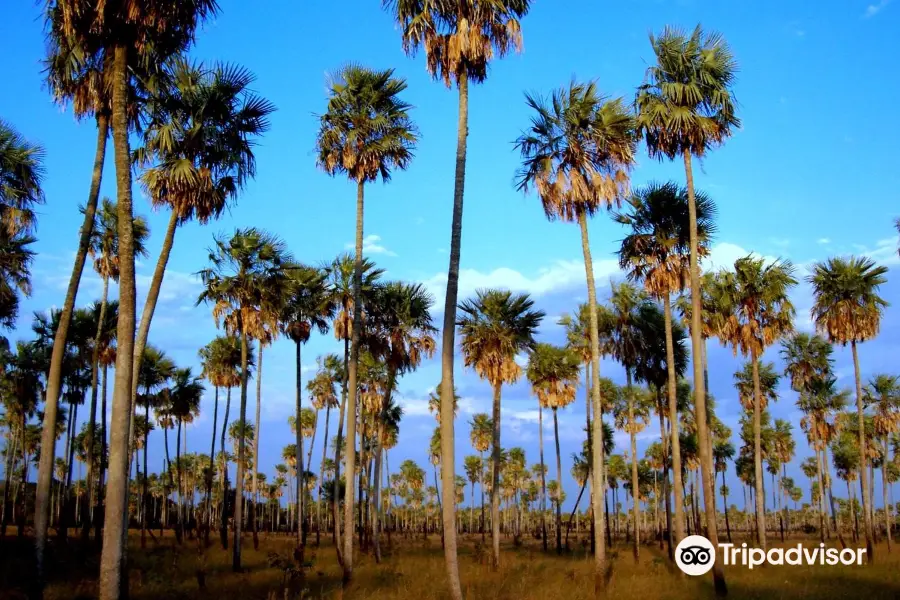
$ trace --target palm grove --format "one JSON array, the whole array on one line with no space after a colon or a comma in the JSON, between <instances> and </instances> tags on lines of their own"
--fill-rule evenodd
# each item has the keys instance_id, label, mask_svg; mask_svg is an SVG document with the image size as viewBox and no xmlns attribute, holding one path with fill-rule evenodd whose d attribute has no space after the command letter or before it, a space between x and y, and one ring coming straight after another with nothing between
<instances>
[{"instance_id":1,"label":"palm grove","mask_svg":"<svg viewBox=\"0 0 900 600\"><path fill-rule=\"evenodd\" d=\"M100 597L121 597L129 527L139 528L142 548L155 529L174 529L176 538L217 536L240 571L244 531L257 546L262 531L295 535L300 549L329 537L349 583L359 551L384 561L383 536L441 534L451 597L462 598L457 561L457 534L490 538L491 565L501 569L500 537L533 534L561 554L572 535L590 540L598 596L607 582L609 547L625 542L638 561L643 543L672 549L686 534L703 533L713 542L743 530L765 548L767 537L804 529L826 538L865 540L871 561L877 536L890 542L895 520L889 486L899 477L900 378L887 374L862 375L857 346L877 336L886 301L878 294L888 271L865 257L835 257L813 266L805 277L813 290L815 335L796 331L791 291L803 275L789 261L742 257L727 271L701 271L716 230L716 202L693 185L693 163L723 144L740 124L731 91L737 64L719 34L668 28L649 39L654 58L633 98L610 98L591 80L524 98L532 117L514 143L522 165L514 177L519 191L538 198L548 219L577 223L583 251L588 301L558 320L567 335L561 346L535 339L547 316L528 295L491 288L458 298L470 83L487 84L489 63L521 48L528 1L384 2L400 27L402 48L412 56L424 52L428 73L459 93L458 128L448 273L442 324L434 321L435 301L419 283L390 280L363 252L366 185L389 180L412 164L419 136L402 80L391 71L351 65L332 73L315 140L317 166L356 185L355 251L318 264L294 256L277 235L250 226L214 236L207 265L197 265L203 291L195 302L208 308L222 334L199 348L200 371L179 365L147 341L176 232L188 220L208 224L236 201L256 173L254 151L276 107L251 89L255 76L241 65L199 63L186 57L198 27L219 10L214 0L116 1L60 0L46 7L47 55L44 68L53 99L97 125L96 153L71 276L61 309L34 316L32 340L2 344L2 394L5 441L2 527L33 525L37 563L42 568L51 524L62 540L73 530L102 544ZM0 122L0 319L7 330L15 326L21 296L29 294L37 206L43 204L43 150L5 122ZM288 424L295 437L269 478L259 468L261 389L266 349L281 336L295 344L296 408ZM397 398L398 381L439 352L443 372L429 403L437 421L424 468L410 459L390 469L403 414ZM523 449L501 445L503 389L524 377L537 402L540 446L537 464L529 465ZM733 380L744 413L737 433L718 420L708 386L707 344L712 337L747 360ZM463 363L492 389L491 413L474 414L469 422L472 454L456 461L454 354L460 349ZM603 210L624 228L618 259L626 280L612 285L608 301L598 300L587 221ZM135 258L145 255L149 226L132 208L132 174L155 207L170 215L139 322L136 315ZM585 418L583 450L566 461L579 489L572 513L566 514L558 413L576 402L583 385ZM801 433L766 411L783 377L794 390L811 456L801 464L809 494L785 474ZM642 142L651 158L683 161L685 181L628 185ZM212 387L212 431L208 454L188 451L187 432ZM316 374L303 381L303 346L315 335L333 335L343 351L318 357ZM839 389L831 357L834 343L852 348L855 388ZM77 295L88 257L103 283L101 299L79 307ZM117 199L98 198L108 138L112 138ZM624 386L601 376L600 357L611 357L625 368ZM734 505L724 475L731 467L744 488L743 510ZM155 473L147 462L150 444L164 446L164 469ZM637 435L658 427L658 438L638 457ZM552 423L554 445L544 457L544 416ZM712 572L717 594L727 593L724 572L717 566ZM627 433L628 445L615 454L614 429ZM773 346L781 353L783 369L763 358ZM846 482L846 499L836 496L831 474ZM879 469L883 494L876 509L875 470Z\"/></svg>"}]
</instances>

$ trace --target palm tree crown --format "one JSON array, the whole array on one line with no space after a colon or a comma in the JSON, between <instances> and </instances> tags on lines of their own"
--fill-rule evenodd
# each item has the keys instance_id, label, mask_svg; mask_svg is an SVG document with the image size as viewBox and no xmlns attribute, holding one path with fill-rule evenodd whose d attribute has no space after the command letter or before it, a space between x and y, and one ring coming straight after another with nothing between
<instances>
[{"instance_id":1,"label":"palm tree crown","mask_svg":"<svg viewBox=\"0 0 900 600\"><path fill-rule=\"evenodd\" d=\"M833 258L815 265L808 281L812 284L815 299L811 314L818 330L828 336L831 341L842 344L865 341L874 337L878 334L882 312L889 304L878 295L878 289L886 280L887 267L877 266L871 259L864 257Z\"/></svg>"}]
</instances>

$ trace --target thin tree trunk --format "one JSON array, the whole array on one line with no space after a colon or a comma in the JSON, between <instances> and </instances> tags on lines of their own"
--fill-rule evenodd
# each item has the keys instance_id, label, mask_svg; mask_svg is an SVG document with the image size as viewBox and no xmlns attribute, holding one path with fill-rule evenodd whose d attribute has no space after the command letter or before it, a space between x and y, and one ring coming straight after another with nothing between
<instances>
[{"instance_id":1,"label":"thin tree trunk","mask_svg":"<svg viewBox=\"0 0 900 600\"><path fill-rule=\"evenodd\" d=\"M707 537L714 548L718 546L718 542L712 460L709 450L709 436L707 420L706 388L705 384L702 360L693 360L693 366L695 413L705 512L707 520ZM690 281L692 309L691 314L691 324L692 356L701 357L703 352L702 327L702 299L700 278L696 206L690 151L685 149L683 155L688 193L690 241ZM727 586L722 566L717 561L712 568L716 596L727 596ZM676 428L673 421L673 433Z\"/></svg>"},{"instance_id":2,"label":"thin tree trunk","mask_svg":"<svg viewBox=\"0 0 900 600\"><path fill-rule=\"evenodd\" d=\"M450 249L447 284L445 298L441 360L442 368L441 391L441 412L448 417L441 420L441 461L444 466L442 493L444 497L442 508L443 529L448 532L444 541L444 554L450 594L453 600L462 600L462 592L459 577L454 503L455 497L454 397L454 363L456 320L464 195L468 126L468 76L464 73L458 77L458 127Z\"/></svg>"},{"instance_id":3,"label":"thin tree trunk","mask_svg":"<svg viewBox=\"0 0 900 600\"><path fill-rule=\"evenodd\" d=\"M357 388L358 366L360 350L361 308L361 285L362 275L364 216L364 183L361 179L357 184L355 258L353 287L353 316L350 349L350 361L348 367L348 390L347 429L348 449L345 459L345 478L347 482L347 493L345 499L344 527L345 531L344 547L343 580L345 585L352 579L353 569L354 494L354 483L356 475L356 450Z\"/></svg>"},{"instance_id":4,"label":"thin tree trunk","mask_svg":"<svg viewBox=\"0 0 900 600\"><path fill-rule=\"evenodd\" d=\"M541 513L542 543L543 549L546 553L548 547L547 538L546 515L546 486L545 469L543 445L543 436L542 413L543 407L539 400L539 451L540 465L541 487L541 502L540 507Z\"/></svg>"},{"instance_id":5,"label":"thin tree trunk","mask_svg":"<svg viewBox=\"0 0 900 600\"><path fill-rule=\"evenodd\" d=\"M176 515L177 514L176 525L177 540L180 544L184 537L183 499L183 494L182 475L180 458L181 456L181 443L182 419L178 418L176 438L176 461L175 465L176 471L178 501Z\"/></svg>"},{"instance_id":6,"label":"thin tree trunk","mask_svg":"<svg viewBox=\"0 0 900 600\"><path fill-rule=\"evenodd\" d=\"M258 550L259 544L258 535L257 514L256 516L258 497L258 472L259 450L259 443L261 431L261 386L263 370L263 354L264 344L259 339L258 361L256 377L256 406L255 421L256 429L253 442L253 453L254 461L253 468L252 489L249 515L252 525L252 529L254 550ZM298 427L299 425L299 414L298 416Z\"/></svg>"},{"instance_id":7,"label":"thin tree trunk","mask_svg":"<svg viewBox=\"0 0 900 600\"><path fill-rule=\"evenodd\" d=\"M50 496L55 459L56 429L58 414L58 403L62 387L62 372L66 349L67 337L93 229L101 182L109 128L109 120L106 114L100 112L97 116L97 140L90 187L79 237L79 244L54 340L47 380L41 439L41 449L35 499L34 531L37 573L34 582L34 593L42 594L44 585L44 554L50 514Z\"/></svg>"},{"instance_id":8,"label":"thin tree trunk","mask_svg":"<svg viewBox=\"0 0 900 600\"><path fill-rule=\"evenodd\" d=\"M321 508L324 501L323 494L324 476L325 456L326 458L329 428L330 410L330 402L326 407L326 416L322 457L320 467L319 484L317 497L318 499L316 510L317 527L316 532L316 546L320 546L320 532L322 527L321 512Z\"/></svg>"},{"instance_id":9,"label":"thin tree trunk","mask_svg":"<svg viewBox=\"0 0 900 600\"><path fill-rule=\"evenodd\" d=\"M228 533L227 529L228 523L227 499L229 486L228 475L228 458L225 443L227 427L228 427L232 388L229 383L226 395L226 404L221 433L220 447L223 454L223 473L221 481L221 513L220 538L223 550L227 550L228 544Z\"/></svg>"},{"instance_id":10,"label":"thin tree trunk","mask_svg":"<svg viewBox=\"0 0 900 600\"><path fill-rule=\"evenodd\" d=\"M666 531L665 537L668 543L668 552L671 560L674 557L672 539L672 513L669 486L668 485L668 471L669 467L667 430L665 424L665 413L666 407L660 394L658 401L657 409L660 426L660 435L662 450L663 473L664 475L662 490L665 497ZM660 541L660 550L663 550L663 540L661 536Z\"/></svg>"},{"instance_id":11,"label":"thin tree trunk","mask_svg":"<svg viewBox=\"0 0 900 600\"><path fill-rule=\"evenodd\" d=\"M754 473L756 497L755 502L757 525L757 543L764 552L767 548L766 535L766 518L764 506L765 498L763 487L763 474L761 452L761 405L762 401L759 374L759 367L757 355L752 352L751 357L753 384L754 388L753 405L754 456Z\"/></svg>"},{"instance_id":12,"label":"thin tree trunk","mask_svg":"<svg viewBox=\"0 0 900 600\"><path fill-rule=\"evenodd\" d=\"M492 442L492 465L491 514L492 536L492 553L493 561L492 565L494 570L499 570L500 564L500 487L499 483L500 473L501 444L500 440L501 432L501 386L498 382L493 386L493 394L492 417L493 421Z\"/></svg>"},{"instance_id":13,"label":"thin tree trunk","mask_svg":"<svg viewBox=\"0 0 900 600\"><path fill-rule=\"evenodd\" d=\"M298 505L298 532L297 543L302 549L305 545L305 536L303 531L304 515L304 497L302 480L304 472L303 453L303 436L301 424L302 398L302 355L301 342L295 341L295 358L296 362L295 369L296 401L296 431L295 435L297 468L298 472L296 492Z\"/></svg>"},{"instance_id":14,"label":"thin tree trunk","mask_svg":"<svg viewBox=\"0 0 900 600\"><path fill-rule=\"evenodd\" d=\"M209 472L206 484L206 521L205 538L204 542L207 547L209 544L209 538L211 529L213 525L212 514L212 501L211 496L213 476L215 469L215 443L217 428L217 419L219 400L219 385L214 385L214 409L211 440L211 447L209 465Z\"/></svg>"},{"instance_id":15,"label":"thin tree trunk","mask_svg":"<svg viewBox=\"0 0 900 600\"><path fill-rule=\"evenodd\" d=\"M873 537L873 528L870 498L870 487L869 476L865 464L867 454L866 449L865 421L861 379L858 355L857 342L851 341L851 347L854 365L856 392L858 425L859 431L858 435L860 459L860 480L865 533L867 550L866 559L869 564L873 564L875 560Z\"/></svg>"},{"instance_id":16,"label":"thin tree trunk","mask_svg":"<svg viewBox=\"0 0 900 600\"><path fill-rule=\"evenodd\" d=\"M99 515L95 519L95 540L99 543L102 538L102 527L105 517L105 493L106 487L104 482L107 465L107 398L108 366L104 365L102 374L101 395L101 454L100 467L98 477L98 489Z\"/></svg>"},{"instance_id":17,"label":"thin tree trunk","mask_svg":"<svg viewBox=\"0 0 900 600\"><path fill-rule=\"evenodd\" d=\"M240 425L235 492L234 522L233 539L232 572L241 572L241 539L243 512L243 498L245 467L245 440L247 397L248 335L241 318L239 320L241 343L241 389L239 421Z\"/></svg>"},{"instance_id":18,"label":"thin tree trunk","mask_svg":"<svg viewBox=\"0 0 900 600\"><path fill-rule=\"evenodd\" d=\"M555 443L557 475L557 488L560 496L563 490L561 476L562 478L561 456L558 429L557 407L553 407L553 416ZM562 554L562 538L561 503L561 497L558 497L556 501L556 534L557 554ZM542 480L543 478L543 469L542 471Z\"/></svg>"},{"instance_id":19,"label":"thin tree trunk","mask_svg":"<svg viewBox=\"0 0 900 600\"><path fill-rule=\"evenodd\" d=\"M87 541L90 535L91 515L91 508L93 492L94 470L94 435L96 424L96 417L98 394L99 357L101 336L106 312L109 283L108 277L103 277L104 282L97 328L93 342L92 359L92 377L89 419L89 427L87 435L87 491L83 505L82 520L82 540Z\"/></svg>"},{"instance_id":20,"label":"thin tree trunk","mask_svg":"<svg viewBox=\"0 0 900 600\"><path fill-rule=\"evenodd\" d=\"M882 472L883 504L887 543L887 549L890 554L892 548L892 536L891 529L892 519L891 506L888 500L888 482L887 467L889 452L889 436L884 436L884 447L883 458L881 466Z\"/></svg>"},{"instance_id":21,"label":"thin tree trunk","mask_svg":"<svg viewBox=\"0 0 900 600\"><path fill-rule=\"evenodd\" d=\"M349 380L349 339L344 337L344 365L342 383L342 395L339 410L339 416L335 450L335 464L333 506L333 533L336 553L339 564L343 567L343 557L341 531L340 498L339 489L342 439L345 412L349 392L348 388Z\"/></svg>"},{"instance_id":22,"label":"thin tree trunk","mask_svg":"<svg viewBox=\"0 0 900 600\"><path fill-rule=\"evenodd\" d=\"M640 513L640 493L638 479L638 463L635 427L634 407L634 403L631 368L626 368L626 380L628 399L628 418L631 431L629 432L630 438L632 461L631 470L632 488L631 493L633 501L633 551L635 562L639 562L639 557L640 531L639 527Z\"/></svg>"},{"instance_id":23,"label":"thin tree trunk","mask_svg":"<svg viewBox=\"0 0 900 600\"><path fill-rule=\"evenodd\" d=\"M148 457L149 419L149 414L150 398L145 398L145 419L148 425L144 435L143 454L143 469L145 475L142 484L142 500L141 507L142 511L141 522L141 547L143 550L146 546L146 531L147 527L146 522L147 517L146 512L146 503L148 496Z\"/></svg>"},{"instance_id":24,"label":"thin tree trunk","mask_svg":"<svg viewBox=\"0 0 900 600\"><path fill-rule=\"evenodd\" d=\"M129 437L133 412L132 391L135 320L135 289L131 162L129 147L127 119L127 49L120 45L115 48L113 74L112 122L117 184L119 255L119 307L117 329L117 354L110 439L109 478L107 486L107 518L105 524L100 568L99 595L101 600L117 600L123 592L127 596L127 578L122 577L126 564L126 538L127 532Z\"/></svg>"},{"instance_id":25,"label":"thin tree trunk","mask_svg":"<svg viewBox=\"0 0 900 600\"><path fill-rule=\"evenodd\" d=\"M729 543L731 543L732 539L728 511L726 489L725 471L723 469L722 474L722 489L723 513L725 517L726 530Z\"/></svg>"},{"instance_id":26,"label":"thin tree trunk","mask_svg":"<svg viewBox=\"0 0 900 600\"><path fill-rule=\"evenodd\" d=\"M674 506L673 512L674 524L673 529L674 537L670 539L670 545L675 546L685 537L684 525L683 488L681 461L680 440L678 432L677 389L674 355L674 345L672 331L672 316L670 295L666 293L663 298L663 302L665 325L665 336L667 363L667 387L669 412L668 416L671 430L671 451L673 476Z\"/></svg>"}]
</instances>

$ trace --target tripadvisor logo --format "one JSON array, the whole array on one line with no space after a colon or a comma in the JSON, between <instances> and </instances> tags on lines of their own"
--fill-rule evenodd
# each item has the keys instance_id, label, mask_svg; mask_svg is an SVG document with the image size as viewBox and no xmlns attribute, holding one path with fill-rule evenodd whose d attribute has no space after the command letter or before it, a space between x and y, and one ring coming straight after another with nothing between
<instances>
[{"instance_id":1,"label":"tripadvisor logo","mask_svg":"<svg viewBox=\"0 0 900 600\"><path fill-rule=\"evenodd\" d=\"M834 566L839 564L848 565L861 565L867 549L846 548L841 550L835 548L827 548L821 543L815 548L805 548L800 544L787 548L772 548L767 552L759 548L750 548L745 542L738 547L730 543L722 543L718 545L722 553L723 564L727 566L734 565L741 565L751 569L766 564L779 566L820 565ZM705 574L711 570L716 561L716 553L711 542L703 536L694 535L684 538L678 545L675 552L676 565L686 574L696 576Z\"/></svg>"}]
</instances>

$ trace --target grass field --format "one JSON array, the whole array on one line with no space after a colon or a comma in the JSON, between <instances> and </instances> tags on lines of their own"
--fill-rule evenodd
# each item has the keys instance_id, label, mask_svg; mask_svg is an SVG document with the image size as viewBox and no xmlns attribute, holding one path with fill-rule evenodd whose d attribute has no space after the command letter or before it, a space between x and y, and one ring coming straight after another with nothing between
<instances>
[{"instance_id":1,"label":"grass field","mask_svg":"<svg viewBox=\"0 0 900 600\"><path fill-rule=\"evenodd\" d=\"M284 599L284 572L277 566L278 556L284 564L292 564L293 541L283 536L263 536L258 550L254 550L251 537L245 540L243 557L244 573L231 573L231 554L215 544L200 554L195 540L179 547L171 536L150 544L142 552L131 537L129 578L132 600L149 600L157 598ZM359 554L353 583L342 592L340 570L331 544L308 548L307 559L312 564L291 589L305 588L302 598L329 599L437 600L447 598L440 537L412 540L394 536L393 550L387 550L384 562L378 566L371 555ZM466 599L518 600L563 598L570 600L593 598L592 562L581 550L562 556L541 553L539 543L532 540L516 548L510 539L502 548L503 569L496 573L480 558L479 537L463 540L460 550L460 573ZM878 564L859 566L769 566L751 571L743 567L725 567L731 599L900 598L900 549L889 555L882 545ZM629 548L622 543L613 550L609 597L644 600L712 598L711 576L692 578L681 574L656 547L643 546L640 564L635 564ZM48 599L95 598L98 557L96 552L72 542L67 549L53 548ZM29 539L6 538L0 551L0 597L21 598L31 573ZM200 587L198 572L203 572L205 590ZM806 541L811 547L818 544L812 539Z\"/></svg>"}]
</instances>

